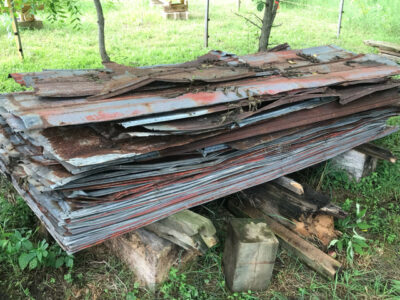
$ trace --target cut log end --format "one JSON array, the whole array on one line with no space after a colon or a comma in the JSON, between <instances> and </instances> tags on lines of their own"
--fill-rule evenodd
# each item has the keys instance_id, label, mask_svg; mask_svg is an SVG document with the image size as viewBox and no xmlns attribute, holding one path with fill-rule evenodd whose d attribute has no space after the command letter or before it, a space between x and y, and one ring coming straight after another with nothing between
<instances>
[{"instance_id":1,"label":"cut log end","mask_svg":"<svg viewBox=\"0 0 400 300\"><path fill-rule=\"evenodd\" d=\"M169 272L172 266L176 266L182 268L187 264L192 261L198 256L198 252L191 250L184 250L178 246L160 237L155 234L144 229L139 229L131 233L107 241L106 244L112 253L113 253L127 265L135 274L135 280L149 289L154 291L158 285L168 278Z\"/></svg>"}]
</instances>

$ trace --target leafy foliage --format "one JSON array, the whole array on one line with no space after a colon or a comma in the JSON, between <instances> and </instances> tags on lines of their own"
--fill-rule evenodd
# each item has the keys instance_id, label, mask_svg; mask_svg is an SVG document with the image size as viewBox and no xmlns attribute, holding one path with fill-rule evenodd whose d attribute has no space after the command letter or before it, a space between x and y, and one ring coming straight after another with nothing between
<instances>
[{"instance_id":1,"label":"leafy foliage","mask_svg":"<svg viewBox=\"0 0 400 300\"><path fill-rule=\"evenodd\" d=\"M68 20L73 26L77 28L80 23L80 10L78 4L78 0L14 0L14 5L15 11L21 11L23 7L30 6L29 12L36 15L41 8L47 15L49 20L53 22L59 20L63 21ZM6 9L6 1L0 1L0 11Z\"/></svg>"},{"instance_id":2,"label":"leafy foliage","mask_svg":"<svg viewBox=\"0 0 400 300\"><path fill-rule=\"evenodd\" d=\"M344 219L339 219L337 223L338 229L342 231L343 235L338 239L331 241L329 247L336 246L340 253L344 248L346 251L346 258L352 265L353 261L355 252L360 255L364 255L369 246L366 242L366 238L360 235L356 230L366 231L371 227L363 219L365 215L367 210L366 208L362 209L358 203L356 203L356 211L355 216L351 214ZM351 203L351 199L347 199L344 206L344 209L349 208Z\"/></svg>"},{"instance_id":3,"label":"leafy foliage","mask_svg":"<svg viewBox=\"0 0 400 300\"><path fill-rule=\"evenodd\" d=\"M39 238L38 229L34 230L31 229L35 223L35 219L32 212L21 197L11 198L7 200L0 197L0 271L7 269L16 277L19 277L22 271L49 268L60 268L65 267L67 270L67 275L71 273L74 263L74 257L65 253L56 243L50 244L44 239ZM15 193L4 181L2 185L4 190L9 189L9 196Z\"/></svg>"},{"instance_id":4,"label":"leafy foliage","mask_svg":"<svg viewBox=\"0 0 400 300\"><path fill-rule=\"evenodd\" d=\"M169 281L166 282L161 286L160 291L162 294L164 299L209 299L205 291L200 291L194 286L186 282L186 274L179 274L177 268L171 268L169 275Z\"/></svg>"},{"instance_id":5,"label":"leafy foliage","mask_svg":"<svg viewBox=\"0 0 400 300\"><path fill-rule=\"evenodd\" d=\"M140 287L139 283L135 282L134 285L133 290L127 293L126 298L126 300L137 300L138 298L137 296L139 292L139 285Z\"/></svg>"},{"instance_id":6,"label":"leafy foliage","mask_svg":"<svg viewBox=\"0 0 400 300\"><path fill-rule=\"evenodd\" d=\"M266 4L265 1L259 0L253 0L253 2L255 2L257 10L261 12L264 8Z\"/></svg>"},{"instance_id":7,"label":"leafy foliage","mask_svg":"<svg viewBox=\"0 0 400 300\"><path fill-rule=\"evenodd\" d=\"M64 266L70 269L73 267L73 256L67 254L56 244L49 246L48 242L44 239L36 243L33 238L35 232L31 230L15 230L12 232L5 231L3 227L0 227L0 262L5 263L12 266L14 270L18 269L23 270L27 268L31 270L43 267L50 267L59 268Z\"/></svg>"}]
</instances>

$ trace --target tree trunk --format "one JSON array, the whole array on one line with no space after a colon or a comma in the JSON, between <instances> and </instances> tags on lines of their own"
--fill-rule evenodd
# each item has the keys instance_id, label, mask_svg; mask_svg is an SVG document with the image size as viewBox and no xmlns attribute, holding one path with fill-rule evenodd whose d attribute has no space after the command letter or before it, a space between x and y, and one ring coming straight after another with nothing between
<instances>
[{"instance_id":1,"label":"tree trunk","mask_svg":"<svg viewBox=\"0 0 400 300\"><path fill-rule=\"evenodd\" d=\"M102 7L100 0L94 0L94 3L96 8L98 20L99 40L99 49L101 58L103 63L111 62L110 61L110 59L106 51L105 45L104 28L104 17Z\"/></svg>"},{"instance_id":2,"label":"tree trunk","mask_svg":"<svg viewBox=\"0 0 400 300\"><path fill-rule=\"evenodd\" d=\"M266 0L265 3L264 13L262 25L261 32L259 40L259 52L263 52L267 51L267 48L269 43L269 39L273 23L275 18L279 3L279 0Z\"/></svg>"}]
</instances>

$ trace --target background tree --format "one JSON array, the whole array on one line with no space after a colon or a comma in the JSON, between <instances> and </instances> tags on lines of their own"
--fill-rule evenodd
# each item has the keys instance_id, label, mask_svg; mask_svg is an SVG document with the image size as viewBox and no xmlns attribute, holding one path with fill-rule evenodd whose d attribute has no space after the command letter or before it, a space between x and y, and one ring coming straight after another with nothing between
<instances>
[{"instance_id":1,"label":"background tree","mask_svg":"<svg viewBox=\"0 0 400 300\"><path fill-rule=\"evenodd\" d=\"M80 24L80 12L78 4L78 0L10 0L10 2L14 7L14 11L22 11L23 7L26 11L28 7L30 14L36 14L39 9L43 9L50 21L53 21L69 19L70 23L76 28L78 28ZM107 54L105 46L104 27L104 17L102 7L100 0L94 0L94 4L97 12L99 36L99 49L102 62L109 62L110 58ZM5 1L0 0L0 12L6 12L8 8Z\"/></svg>"},{"instance_id":2,"label":"background tree","mask_svg":"<svg viewBox=\"0 0 400 300\"><path fill-rule=\"evenodd\" d=\"M104 17L102 7L100 0L94 0L95 7L96 7L98 22L99 42L99 50L102 61L104 63L110 62L110 59L107 53L105 46L104 22Z\"/></svg>"},{"instance_id":3,"label":"background tree","mask_svg":"<svg viewBox=\"0 0 400 300\"><path fill-rule=\"evenodd\" d=\"M259 46L258 51L263 52L261 51L266 51L269 44L269 40L271 32L279 4L280 0L254 0L257 6L257 10L260 11L264 10L264 14L263 14L261 30L259 40Z\"/></svg>"}]
</instances>

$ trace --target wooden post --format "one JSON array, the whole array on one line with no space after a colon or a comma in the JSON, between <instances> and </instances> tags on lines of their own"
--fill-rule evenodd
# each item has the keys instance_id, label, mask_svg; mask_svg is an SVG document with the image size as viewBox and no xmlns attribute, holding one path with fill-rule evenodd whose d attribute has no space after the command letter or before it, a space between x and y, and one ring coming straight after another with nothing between
<instances>
[{"instance_id":1,"label":"wooden post","mask_svg":"<svg viewBox=\"0 0 400 300\"><path fill-rule=\"evenodd\" d=\"M261 291L266 290L269 284L271 279L278 248L278 240L263 220L256 220L255 219L234 219L229 223L223 258L224 272L227 284L230 290L234 292Z\"/></svg>"},{"instance_id":2,"label":"wooden post","mask_svg":"<svg viewBox=\"0 0 400 300\"><path fill-rule=\"evenodd\" d=\"M304 194L304 190L303 186L299 183L290 178L283 176L274 180L273 182L293 192L298 195L302 195Z\"/></svg>"},{"instance_id":3,"label":"wooden post","mask_svg":"<svg viewBox=\"0 0 400 300\"><path fill-rule=\"evenodd\" d=\"M208 46L208 40L209 36L208 31L208 24L210 19L209 18L209 0L206 0L206 4L205 19L205 27L204 42L206 49Z\"/></svg>"},{"instance_id":4,"label":"wooden post","mask_svg":"<svg viewBox=\"0 0 400 300\"><path fill-rule=\"evenodd\" d=\"M339 17L338 23L337 38L339 38L341 30L342 19L344 4L344 0L340 0L340 4Z\"/></svg>"},{"instance_id":5,"label":"wooden post","mask_svg":"<svg viewBox=\"0 0 400 300\"><path fill-rule=\"evenodd\" d=\"M257 209L253 207L245 206L247 207L240 207L232 201L228 201L226 204L231 212L238 217L247 218L263 219L278 238L282 247L292 252L302 261L320 274L330 279L334 279L336 275L340 270L342 266L339 262L323 252L310 243L304 240L294 232L282 225Z\"/></svg>"},{"instance_id":6,"label":"wooden post","mask_svg":"<svg viewBox=\"0 0 400 300\"><path fill-rule=\"evenodd\" d=\"M371 143L367 143L356 147L355 150L365 154L379 159L386 160L392 163L396 163L397 159L391 151Z\"/></svg>"},{"instance_id":7,"label":"wooden post","mask_svg":"<svg viewBox=\"0 0 400 300\"><path fill-rule=\"evenodd\" d=\"M242 0L237 0L237 10L240 11L241 1Z\"/></svg>"},{"instance_id":8,"label":"wooden post","mask_svg":"<svg viewBox=\"0 0 400 300\"><path fill-rule=\"evenodd\" d=\"M18 52L21 59L25 58L24 57L22 45L20 35L17 21L15 15L14 8L14 4L13 0L7 0L7 4L9 8L10 18L11 16L12 22L12 26L13 32L17 46Z\"/></svg>"}]
</instances>

